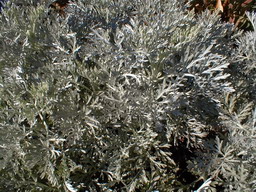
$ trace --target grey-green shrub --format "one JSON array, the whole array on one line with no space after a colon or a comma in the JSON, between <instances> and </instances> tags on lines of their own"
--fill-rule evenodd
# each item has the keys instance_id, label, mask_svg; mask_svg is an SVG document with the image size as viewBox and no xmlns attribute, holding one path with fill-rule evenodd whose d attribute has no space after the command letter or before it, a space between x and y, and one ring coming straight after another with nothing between
<instances>
[{"instance_id":1,"label":"grey-green shrub","mask_svg":"<svg viewBox=\"0 0 256 192\"><path fill-rule=\"evenodd\" d=\"M91 0L87 1L76 1L67 6L65 17L47 9L51 1L41 1L37 3L27 0L21 1L9 1L1 14L0 35L1 97L0 178L0 190L5 191L177 191L189 191L198 189L205 180L211 179L210 189L214 190L237 191L255 191L255 118L255 88L255 40L255 31L245 34L234 32L231 25L220 23L218 16L209 12L195 16L193 12L188 12L181 1L144 0L130 1ZM255 14L249 16L255 23Z\"/></svg>"}]
</instances>

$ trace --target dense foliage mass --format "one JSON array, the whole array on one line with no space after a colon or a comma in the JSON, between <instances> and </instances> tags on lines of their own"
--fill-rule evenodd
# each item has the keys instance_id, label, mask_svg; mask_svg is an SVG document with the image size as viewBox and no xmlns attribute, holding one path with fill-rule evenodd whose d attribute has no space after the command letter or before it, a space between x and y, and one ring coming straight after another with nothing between
<instances>
[{"instance_id":1,"label":"dense foliage mass","mask_svg":"<svg viewBox=\"0 0 256 192\"><path fill-rule=\"evenodd\" d=\"M196 15L179 0L83 0L71 2L62 10L55 9L51 1L43 0L10 0L5 4L0 16L0 153L0 191L56 192L113 191L202 191L206 189L214 191L256 191L256 129L255 88L256 44L256 13L246 13L255 31L244 33L235 31L232 24L222 23L217 15L208 11Z\"/></svg>"}]
</instances>

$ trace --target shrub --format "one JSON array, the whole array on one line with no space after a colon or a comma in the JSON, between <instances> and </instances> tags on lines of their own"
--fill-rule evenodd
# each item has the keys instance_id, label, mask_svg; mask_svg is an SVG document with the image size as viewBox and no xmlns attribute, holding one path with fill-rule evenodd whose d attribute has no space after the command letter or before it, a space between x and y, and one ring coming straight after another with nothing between
<instances>
[{"instance_id":1,"label":"shrub","mask_svg":"<svg viewBox=\"0 0 256 192\"><path fill-rule=\"evenodd\" d=\"M8 2L0 18L0 41L2 50L0 55L1 79L0 163L0 189L4 191L151 191L188 191L198 189L205 180L210 179L208 188L229 191L255 191L255 117L255 57L255 31L245 34L234 32L232 24L223 24L217 15L206 11L197 17L186 9L181 1L143 0L119 1L96 0L70 2L63 12L48 9L50 1L40 1L36 4L32 1L26 0L17 2L13 0ZM250 18L255 28L255 14L251 14Z\"/></svg>"}]
</instances>

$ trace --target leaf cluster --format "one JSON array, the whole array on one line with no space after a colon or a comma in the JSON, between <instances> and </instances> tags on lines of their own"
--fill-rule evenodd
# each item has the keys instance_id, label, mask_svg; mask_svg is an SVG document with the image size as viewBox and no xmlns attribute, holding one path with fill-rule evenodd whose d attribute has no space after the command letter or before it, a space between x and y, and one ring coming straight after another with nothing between
<instances>
[{"instance_id":1,"label":"leaf cluster","mask_svg":"<svg viewBox=\"0 0 256 192\"><path fill-rule=\"evenodd\" d=\"M217 15L206 11L196 17L194 13L187 10L180 1L146 0L117 1L101 0L73 1L66 7L64 16L53 12L49 13L48 7L51 2L41 1L34 5L34 1L24 0L20 5L10 0L2 11L0 18L0 95L0 190L7 191L131 191L188 191L196 189L210 177L212 190L223 189L227 191L252 191L256 188L254 167L255 163L255 38L256 18L255 14L248 14L255 30L244 34L233 31L233 25L222 23Z\"/></svg>"}]
</instances>

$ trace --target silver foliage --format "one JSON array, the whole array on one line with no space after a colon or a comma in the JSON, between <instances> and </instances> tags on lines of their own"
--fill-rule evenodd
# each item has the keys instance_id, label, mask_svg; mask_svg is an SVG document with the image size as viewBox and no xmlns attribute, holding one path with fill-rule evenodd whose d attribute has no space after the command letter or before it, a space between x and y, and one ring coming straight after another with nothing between
<instances>
[{"instance_id":1,"label":"silver foliage","mask_svg":"<svg viewBox=\"0 0 256 192\"><path fill-rule=\"evenodd\" d=\"M202 191L205 184L210 190L239 191L256 191L255 162L255 50L256 36L254 31L246 33L234 32L232 24L222 24L216 14L208 12L197 15L187 10L182 1L148 0L115 1L101 0L74 1L67 6L64 17L48 10L50 1L37 1L24 0L19 2L10 0L7 4L8 8L2 10L0 18L0 67L1 71L0 88L0 190L7 191L136 191ZM251 21L256 26L254 13L247 13Z\"/></svg>"}]
</instances>

